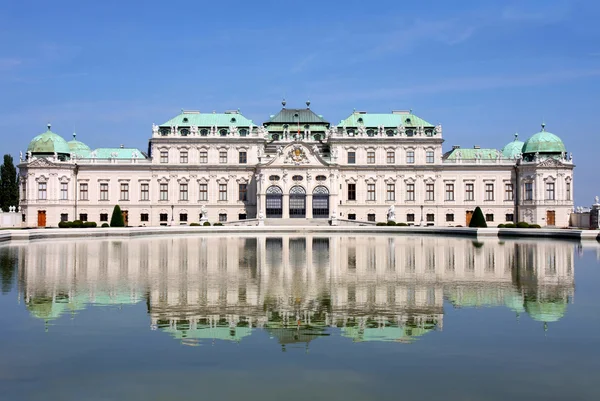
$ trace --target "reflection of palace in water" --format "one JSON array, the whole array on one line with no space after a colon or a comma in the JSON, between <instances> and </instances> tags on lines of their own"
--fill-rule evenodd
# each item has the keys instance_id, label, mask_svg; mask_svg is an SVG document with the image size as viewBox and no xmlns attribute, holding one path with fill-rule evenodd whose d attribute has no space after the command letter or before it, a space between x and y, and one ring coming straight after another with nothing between
<instances>
[{"instance_id":1,"label":"reflection of palace in water","mask_svg":"<svg viewBox=\"0 0 600 401\"><path fill-rule=\"evenodd\" d=\"M443 329L444 299L456 307L504 306L546 324L561 319L574 292L574 245L566 242L493 241L480 243L465 239L434 237L362 237L309 235L298 237L220 237L214 236L68 242L34 243L19 249L19 291L31 313L47 321L92 305L131 304L146 301L153 329L161 330L191 346L206 339L240 340L258 328L265 330L282 344L307 343L316 338L337 333L332 327L339 328L342 335L357 341L392 341L409 342L430 331Z\"/></svg>"}]
</instances>

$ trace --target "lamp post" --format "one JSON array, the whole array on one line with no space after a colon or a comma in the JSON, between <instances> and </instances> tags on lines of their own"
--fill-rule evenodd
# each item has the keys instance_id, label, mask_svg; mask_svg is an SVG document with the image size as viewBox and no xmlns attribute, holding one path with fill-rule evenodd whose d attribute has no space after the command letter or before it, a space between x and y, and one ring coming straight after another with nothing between
<instances>
[{"instance_id":1,"label":"lamp post","mask_svg":"<svg viewBox=\"0 0 600 401\"><path fill-rule=\"evenodd\" d=\"M420 207L421 211L420 222L420 226L423 226L423 207L425 206L421 205Z\"/></svg>"},{"instance_id":2,"label":"lamp post","mask_svg":"<svg viewBox=\"0 0 600 401\"><path fill-rule=\"evenodd\" d=\"M174 222L174 205L171 205L172 212L171 215L171 226L173 226Z\"/></svg>"}]
</instances>

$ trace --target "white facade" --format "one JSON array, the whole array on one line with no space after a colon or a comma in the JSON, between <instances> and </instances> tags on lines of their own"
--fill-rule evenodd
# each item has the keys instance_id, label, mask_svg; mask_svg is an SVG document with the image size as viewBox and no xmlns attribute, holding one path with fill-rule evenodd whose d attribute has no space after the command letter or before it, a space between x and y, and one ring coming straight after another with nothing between
<instances>
[{"instance_id":1,"label":"white facade","mask_svg":"<svg viewBox=\"0 0 600 401\"><path fill-rule=\"evenodd\" d=\"M74 151L70 154L29 152L19 166L21 178L21 202L25 226L56 226L59 221L80 219L99 223L108 222L114 206L118 204L127 214L127 224L133 226L180 225L200 222L203 215L210 223L260 218L317 218L380 222L391 219L413 225L466 226L475 207L480 206L490 226L520 221L547 226L567 227L573 207L573 163L566 153L507 157L496 149L463 149L456 147L444 154L441 126L432 126L409 112L374 115L357 111L337 126L331 125L308 109L284 109L258 128L237 112L218 114L184 112L161 126L153 126L148 157L139 151Z\"/></svg>"}]
</instances>

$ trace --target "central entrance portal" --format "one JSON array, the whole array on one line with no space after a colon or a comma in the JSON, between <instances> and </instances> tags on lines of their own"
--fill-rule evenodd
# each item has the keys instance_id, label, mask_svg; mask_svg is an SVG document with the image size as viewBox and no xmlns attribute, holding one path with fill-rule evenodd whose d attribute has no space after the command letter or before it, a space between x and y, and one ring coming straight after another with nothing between
<instances>
[{"instance_id":1,"label":"central entrance portal","mask_svg":"<svg viewBox=\"0 0 600 401\"><path fill-rule=\"evenodd\" d=\"M329 193L328 189L324 186L317 186L313 192L313 199L312 203L313 217L316 218L329 218Z\"/></svg>"},{"instance_id":2,"label":"central entrance portal","mask_svg":"<svg viewBox=\"0 0 600 401\"><path fill-rule=\"evenodd\" d=\"M282 199L283 193L281 189L277 186L270 186L266 191L266 218L281 218L282 216L283 204Z\"/></svg>"},{"instance_id":3,"label":"central entrance portal","mask_svg":"<svg viewBox=\"0 0 600 401\"><path fill-rule=\"evenodd\" d=\"M290 189L289 202L289 212L290 218L305 218L306 214L306 192L304 188L300 186L295 186Z\"/></svg>"}]
</instances>

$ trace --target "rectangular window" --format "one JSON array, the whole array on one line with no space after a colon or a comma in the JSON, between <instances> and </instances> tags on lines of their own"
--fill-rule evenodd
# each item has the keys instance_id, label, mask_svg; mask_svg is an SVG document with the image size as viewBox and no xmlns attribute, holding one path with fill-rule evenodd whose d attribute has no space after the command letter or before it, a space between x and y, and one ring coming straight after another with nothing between
<instances>
[{"instance_id":1,"label":"rectangular window","mask_svg":"<svg viewBox=\"0 0 600 401\"><path fill-rule=\"evenodd\" d=\"M387 151L387 163L390 164L395 164L395 152L393 151Z\"/></svg>"},{"instance_id":2,"label":"rectangular window","mask_svg":"<svg viewBox=\"0 0 600 401\"><path fill-rule=\"evenodd\" d=\"M127 183L121 183L120 186L120 200L129 200L129 184Z\"/></svg>"},{"instance_id":3,"label":"rectangular window","mask_svg":"<svg viewBox=\"0 0 600 401\"><path fill-rule=\"evenodd\" d=\"M86 183L80 183L80 200L88 200L88 184Z\"/></svg>"},{"instance_id":4,"label":"rectangular window","mask_svg":"<svg viewBox=\"0 0 600 401\"><path fill-rule=\"evenodd\" d=\"M180 163L183 164L187 164L188 162L188 152L187 150L185 151L180 151Z\"/></svg>"},{"instance_id":5,"label":"rectangular window","mask_svg":"<svg viewBox=\"0 0 600 401\"><path fill-rule=\"evenodd\" d=\"M107 222L108 220L108 213L101 213L100 216L100 221L103 222Z\"/></svg>"},{"instance_id":6,"label":"rectangular window","mask_svg":"<svg viewBox=\"0 0 600 401\"><path fill-rule=\"evenodd\" d=\"M367 217L369 222L375 222L376 220L376 215L374 214L368 214Z\"/></svg>"},{"instance_id":7,"label":"rectangular window","mask_svg":"<svg viewBox=\"0 0 600 401\"><path fill-rule=\"evenodd\" d=\"M434 151L426 151L426 163L434 163Z\"/></svg>"},{"instance_id":8,"label":"rectangular window","mask_svg":"<svg viewBox=\"0 0 600 401\"><path fill-rule=\"evenodd\" d=\"M427 214L426 215L426 221L429 222L434 222L435 220L435 215L431 213Z\"/></svg>"},{"instance_id":9,"label":"rectangular window","mask_svg":"<svg viewBox=\"0 0 600 401\"><path fill-rule=\"evenodd\" d=\"M179 190L180 188L180 200L183 201L187 201L188 199L188 184L186 183L180 183Z\"/></svg>"},{"instance_id":10,"label":"rectangular window","mask_svg":"<svg viewBox=\"0 0 600 401\"><path fill-rule=\"evenodd\" d=\"M348 214L348 220L356 220L356 214Z\"/></svg>"},{"instance_id":11,"label":"rectangular window","mask_svg":"<svg viewBox=\"0 0 600 401\"><path fill-rule=\"evenodd\" d=\"M247 214L243 213L244 214L238 214L238 220L246 220L247 218Z\"/></svg>"},{"instance_id":12,"label":"rectangular window","mask_svg":"<svg viewBox=\"0 0 600 401\"><path fill-rule=\"evenodd\" d=\"M375 184L367 184L367 200L370 201L374 201L376 200L375 193Z\"/></svg>"},{"instance_id":13,"label":"rectangular window","mask_svg":"<svg viewBox=\"0 0 600 401\"><path fill-rule=\"evenodd\" d=\"M227 199L227 184L219 184L219 201L226 201Z\"/></svg>"},{"instance_id":14,"label":"rectangular window","mask_svg":"<svg viewBox=\"0 0 600 401\"><path fill-rule=\"evenodd\" d=\"M509 213L505 215L505 221L512 222L514 221L514 214L510 213Z\"/></svg>"},{"instance_id":15,"label":"rectangular window","mask_svg":"<svg viewBox=\"0 0 600 401\"><path fill-rule=\"evenodd\" d=\"M108 183L100 183L100 200L108 200L109 196L109 188Z\"/></svg>"},{"instance_id":16,"label":"rectangular window","mask_svg":"<svg viewBox=\"0 0 600 401\"><path fill-rule=\"evenodd\" d=\"M493 222L494 220L494 214L486 214L485 216L486 222Z\"/></svg>"},{"instance_id":17,"label":"rectangular window","mask_svg":"<svg viewBox=\"0 0 600 401\"><path fill-rule=\"evenodd\" d=\"M474 199L474 184L472 183L469 183L465 184L465 200L468 201L473 201Z\"/></svg>"},{"instance_id":18,"label":"rectangular window","mask_svg":"<svg viewBox=\"0 0 600 401\"><path fill-rule=\"evenodd\" d=\"M68 183L61 183L61 200L68 200Z\"/></svg>"},{"instance_id":19,"label":"rectangular window","mask_svg":"<svg viewBox=\"0 0 600 401\"><path fill-rule=\"evenodd\" d=\"M239 154L239 163L242 164L246 164L247 162L247 152L245 151L240 151Z\"/></svg>"},{"instance_id":20,"label":"rectangular window","mask_svg":"<svg viewBox=\"0 0 600 401\"><path fill-rule=\"evenodd\" d=\"M62 213L60 216L60 221L63 222L68 221L68 214L66 213Z\"/></svg>"},{"instance_id":21,"label":"rectangular window","mask_svg":"<svg viewBox=\"0 0 600 401\"><path fill-rule=\"evenodd\" d=\"M149 220L149 214L145 213L141 213L140 216L140 221L143 222L148 222Z\"/></svg>"},{"instance_id":22,"label":"rectangular window","mask_svg":"<svg viewBox=\"0 0 600 401\"><path fill-rule=\"evenodd\" d=\"M26 181L23 181L22 186L22 198L23 200L27 199L27 186Z\"/></svg>"},{"instance_id":23,"label":"rectangular window","mask_svg":"<svg viewBox=\"0 0 600 401\"><path fill-rule=\"evenodd\" d=\"M529 201L533 199L533 183L525 183L525 200L527 200Z\"/></svg>"},{"instance_id":24,"label":"rectangular window","mask_svg":"<svg viewBox=\"0 0 600 401\"><path fill-rule=\"evenodd\" d=\"M448 201L454 201L454 184L450 183L447 183L446 185L445 200Z\"/></svg>"},{"instance_id":25,"label":"rectangular window","mask_svg":"<svg viewBox=\"0 0 600 401\"><path fill-rule=\"evenodd\" d=\"M407 222L414 222L415 220L415 215L411 213L406 215L407 217Z\"/></svg>"},{"instance_id":26,"label":"rectangular window","mask_svg":"<svg viewBox=\"0 0 600 401\"><path fill-rule=\"evenodd\" d=\"M494 184L492 183L486 183L485 186L485 200L488 201L493 201L494 199Z\"/></svg>"},{"instance_id":27,"label":"rectangular window","mask_svg":"<svg viewBox=\"0 0 600 401\"><path fill-rule=\"evenodd\" d=\"M87 222L88 221L88 217L87 213L83 213L79 214L79 220L83 222Z\"/></svg>"},{"instance_id":28,"label":"rectangular window","mask_svg":"<svg viewBox=\"0 0 600 401\"><path fill-rule=\"evenodd\" d=\"M227 151L220 151L219 154L219 163L227 163Z\"/></svg>"},{"instance_id":29,"label":"rectangular window","mask_svg":"<svg viewBox=\"0 0 600 401\"><path fill-rule=\"evenodd\" d=\"M448 213L450 214L446 214L446 222L454 222L454 214Z\"/></svg>"},{"instance_id":30,"label":"rectangular window","mask_svg":"<svg viewBox=\"0 0 600 401\"><path fill-rule=\"evenodd\" d=\"M368 151L367 154L367 163L370 164L374 164L375 162L375 152L373 151Z\"/></svg>"},{"instance_id":31,"label":"rectangular window","mask_svg":"<svg viewBox=\"0 0 600 401\"><path fill-rule=\"evenodd\" d=\"M160 163L168 163L168 151L160 151Z\"/></svg>"},{"instance_id":32,"label":"rectangular window","mask_svg":"<svg viewBox=\"0 0 600 401\"><path fill-rule=\"evenodd\" d=\"M149 183L141 183L140 189L141 188L140 196L140 200L144 201L148 201L149 199Z\"/></svg>"},{"instance_id":33,"label":"rectangular window","mask_svg":"<svg viewBox=\"0 0 600 401\"><path fill-rule=\"evenodd\" d=\"M348 200L351 201L355 201L356 199L356 184L352 183L349 183L348 186Z\"/></svg>"},{"instance_id":34,"label":"rectangular window","mask_svg":"<svg viewBox=\"0 0 600 401\"><path fill-rule=\"evenodd\" d=\"M547 182L546 185L546 200L555 200L555 184L550 182Z\"/></svg>"},{"instance_id":35,"label":"rectangular window","mask_svg":"<svg viewBox=\"0 0 600 401\"><path fill-rule=\"evenodd\" d=\"M347 154L348 164L355 164L356 160L356 153L353 151L349 151Z\"/></svg>"},{"instance_id":36,"label":"rectangular window","mask_svg":"<svg viewBox=\"0 0 600 401\"><path fill-rule=\"evenodd\" d=\"M395 184L387 184L386 200L389 201L395 201Z\"/></svg>"},{"instance_id":37,"label":"rectangular window","mask_svg":"<svg viewBox=\"0 0 600 401\"><path fill-rule=\"evenodd\" d=\"M414 164L415 162L415 156L414 151L407 151L407 155L406 160L407 164Z\"/></svg>"},{"instance_id":38,"label":"rectangular window","mask_svg":"<svg viewBox=\"0 0 600 401\"><path fill-rule=\"evenodd\" d=\"M412 183L408 183L406 186L406 200L409 201L414 201L415 199L415 185Z\"/></svg>"},{"instance_id":39,"label":"rectangular window","mask_svg":"<svg viewBox=\"0 0 600 401\"><path fill-rule=\"evenodd\" d=\"M570 201L571 199L571 184L572 183L568 182L566 184L566 200Z\"/></svg>"},{"instance_id":40,"label":"rectangular window","mask_svg":"<svg viewBox=\"0 0 600 401\"><path fill-rule=\"evenodd\" d=\"M513 184L511 183L505 183L505 200L508 201L513 201L514 199Z\"/></svg>"},{"instance_id":41,"label":"rectangular window","mask_svg":"<svg viewBox=\"0 0 600 401\"><path fill-rule=\"evenodd\" d=\"M166 183L161 183L159 188L160 190L160 198L158 198L162 201L167 201L168 199L168 184Z\"/></svg>"},{"instance_id":42,"label":"rectangular window","mask_svg":"<svg viewBox=\"0 0 600 401\"><path fill-rule=\"evenodd\" d=\"M180 213L179 216L179 221L182 222L187 222L188 218L188 217L187 213Z\"/></svg>"},{"instance_id":43,"label":"rectangular window","mask_svg":"<svg viewBox=\"0 0 600 401\"><path fill-rule=\"evenodd\" d=\"M239 201L247 201L247 184L245 183L240 183L239 186Z\"/></svg>"},{"instance_id":44,"label":"rectangular window","mask_svg":"<svg viewBox=\"0 0 600 401\"><path fill-rule=\"evenodd\" d=\"M433 201L435 200L434 189L434 184L426 184L426 200L429 201Z\"/></svg>"},{"instance_id":45,"label":"rectangular window","mask_svg":"<svg viewBox=\"0 0 600 401\"><path fill-rule=\"evenodd\" d=\"M208 163L208 152L206 151L200 151L199 156L199 162L202 163Z\"/></svg>"},{"instance_id":46,"label":"rectangular window","mask_svg":"<svg viewBox=\"0 0 600 401\"><path fill-rule=\"evenodd\" d=\"M208 201L208 184L204 183L200 183L202 184L199 184L199 191L200 189L199 196L199 200L202 201Z\"/></svg>"},{"instance_id":47,"label":"rectangular window","mask_svg":"<svg viewBox=\"0 0 600 401\"><path fill-rule=\"evenodd\" d=\"M161 222L167 222L168 220L168 214L166 213L161 213L159 216L160 223Z\"/></svg>"},{"instance_id":48,"label":"rectangular window","mask_svg":"<svg viewBox=\"0 0 600 401\"><path fill-rule=\"evenodd\" d=\"M219 222L226 222L227 220L227 214L223 213L220 213L219 216Z\"/></svg>"}]
</instances>

